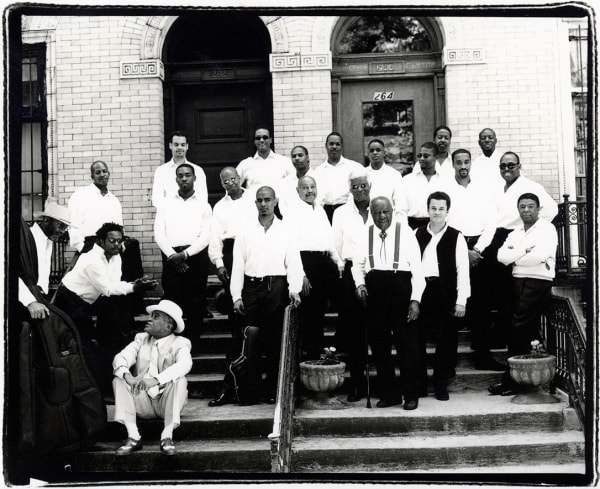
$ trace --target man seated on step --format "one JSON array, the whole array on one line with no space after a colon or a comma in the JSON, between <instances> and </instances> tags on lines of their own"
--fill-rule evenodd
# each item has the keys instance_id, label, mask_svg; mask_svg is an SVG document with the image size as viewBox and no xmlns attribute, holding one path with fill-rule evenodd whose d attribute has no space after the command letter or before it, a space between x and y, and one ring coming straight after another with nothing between
<instances>
[{"instance_id":1,"label":"man seated on step","mask_svg":"<svg viewBox=\"0 0 600 489\"><path fill-rule=\"evenodd\" d=\"M555 263L558 240L556 229L552 223L540 217L540 199L535 193L527 192L518 197L517 207L523 224L511 233L498 251L498 262L511 267L514 284L512 325L508 340L508 356L528 354L531 350L531 342L539 339L539 334L541 315L549 299L555 272ZM491 385L488 389L491 394L511 395L515 393L518 386L512 379L508 370L503 375L501 383Z\"/></svg>"},{"instance_id":2,"label":"man seated on step","mask_svg":"<svg viewBox=\"0 0 600 489\"><path fill-rule=\"evenodd\" d=\"M128 437L124 444L116 450L115 455L120 456L128 455L142 448L142 439L137 427L136 416L145 419L164 418L164 427L161 434L160 449L164 455L173 455L177 452L173 442L173 430L180 425L180 414L187 401L187 381L185 376L192 369L191 344L189 339L179 335L185 328L181 308L174 302L167 300L161 300L158 305L149 306L145 309L151 315L142 333L138 333L133 341L113 358L113 386L115 401L115 413L114 420L125 425Z\"/></svg>"},{"instance_id":3,"label":"man seated on step","mask_svg":"<svg viewBox=\"0 0 600 489\"><path fill-rule=\"evenodd\" d=\"M353 260L352 273L356 287L356 294L367 308L368 335L377 371L377 385L380 395L377 407L383 408L401 404L404 395L404 410L412 410L418 408L418 381L417 377L418 351L418 329L419 305L425 284L419 248L415 235L407 224L401 224L394 219L391 201L385 197L375 197L371 202L370 209L374 224L365 226ZM398 387L395 373L395 363L399 364L402 385ZM392 343L395 343L397 362L392 359Z\"/></svg>"},{"instance_id":4,"label":"man seated on step","mask_svg":"<svg viewBox=\"0 0 600 489\"><path fill-rule=\"evenodd\" d=\"M427 397L427 341L432 340L435 344L433 379L436 400L444 401L448 400L447 384L454 375L457 359L458 331L465 314L467 300L470 295L469 268L469 260L467 244L462 234L454 228L447 225L447 218L451 203L450 197L444 192L433 192L427 199L428 212L430 221L428 225L417 228L415 233L421 252L426 285L422 298L419 331L419 348L420 352L419 365L420 397Z\"/></svg>"}]
</instances>

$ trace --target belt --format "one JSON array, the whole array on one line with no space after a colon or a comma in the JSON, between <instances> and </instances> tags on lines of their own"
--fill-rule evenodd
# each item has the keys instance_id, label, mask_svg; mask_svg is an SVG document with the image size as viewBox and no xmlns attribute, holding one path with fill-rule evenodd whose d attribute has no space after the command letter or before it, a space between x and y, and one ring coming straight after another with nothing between
<instances>
[{"instance_id":1,"label":"belt","mask_svg":"<svg viewBox=\"0 0 600 489\"><path fill-rule=\"evenodd\" d=\"M173 247L173 250L179 253L180 252L185 250L185 249L189 248L190 245L186 245L182 246L177 246Z\"/></svg>"},{"instance_id":2,"label":"belt","mask_svg":"<svg viewBox=\"0 0 600 489\"><path fill-rule=\"evenodd\" d=\"M430 277L425 277L426 282L435 282L439 280L439 276L428 276Z\"/></svg>"},{"instance_id":3,"label":"belt","mask_svg":"<svg viewBox=\"0 0 600 489\"><path fill-rule=\"evenodd\" d=\"M317 256L328 256L330 252L326 251L321 251L305 250L301 250L300 252L301 254L305 254Z\"/></svg>"},{"instance_id":4,"label":"belt","mask_svg":"<svg viewBox=\"0 0 600 489\"><path fill-rule=\"evenodd\" d=\"M258 282L258 283L269 280L285 278L285 276L281 275L272 275L260 277L254 277L246 275L244 275L244 279L254 283L254 282Z\"/></svg>"}]
</instances>

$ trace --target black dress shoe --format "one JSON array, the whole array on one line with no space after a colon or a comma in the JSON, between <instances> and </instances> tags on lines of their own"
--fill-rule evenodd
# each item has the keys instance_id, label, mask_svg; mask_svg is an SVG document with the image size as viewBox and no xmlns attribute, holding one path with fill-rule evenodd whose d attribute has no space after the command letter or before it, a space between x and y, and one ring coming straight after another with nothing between
<instances>
[{"instance_id":1,"label":"black dress shoe","mask_svg":"<svg viewBox=\"0 0 600 489\"><path fill-rule=\"evenodd\" d=\"M488 391L489 391L491 395L495 395L508 396L516 394L516 391L514 387L505 383L501 382L499 383L493 384L488 387Z\"/></svg>"},{"instance_id":2,"label":"black dress shoe","mask_svg":"<svg viewBox=\"0 0 600 489\"><path fill-rule=\"evenodd\" d=\"M447 391L447 389L445 385L436 385L434 389L435 394L435 398L440 401L445 401L449 400L449 395Z\"/></svg>"},{"instance_id":3,"label":"black dress shoe","mask_svg":"<svg viewBox=\"0 0 600 489\"><path fill-rule=\"evenodd\" d=\"M214 318L214 316L209 310L205 310L203 314L203 318L207 319Z\"/></svg>"},{"instance_id":4,"label":"black dress shoe","mask_svg":"<svg viewBox=\"0 0 600 489\"><path fill-rule=\"evenodd\" d=\"M217 398L209 401L208 404L209 407L213 407L222 406L228 404L233 403L233 398L232 400L231 396L226 393L223 393Z\"/></svg>"},{"instance_id":5,"label":"black dress shoe","mask_svg":"<svg viewBox=\"0 0 600 489\"><path fill-rule=\"evenodd\" d=\"M393 406L402 404L402 399L401 397L399 398L385 398L378 401L376 405L377 408L385 408Z\"/></svg>"},{"instance_id":6,"label":"black dress shoe","mask_svg":"<svg viewBox=\"0 0 600 489\"><path fill-rule=\"evenodd\" d=\"M139 450L143 447L142 439L135 440L132 438L127 438L126 442L120 447L116 450L115 455L120 456L125 456Z\"/></svg>"},{"instance_id":7,"label":"black dress shoe","mask_svg":"<svg viewBox=\"0 0 600 489\"><path fill-rule=\"evenodd\" d=\"M349 402L355 402L360 401L363 397L363 395L360 389L355 387L351 391L348 395L347 400Z\"/></svg>"},{"instance_id":8,"label":"black dress shoe","mask_svg":"<svg viewBox=\"0 0 600 489\"><path fill-rule=\"evenodd\" d=\"M414 400L407 400L404 405L404 409L407 410L413 410L417 408L418 406L418 399Z\"/></svg>"}]
</instances>

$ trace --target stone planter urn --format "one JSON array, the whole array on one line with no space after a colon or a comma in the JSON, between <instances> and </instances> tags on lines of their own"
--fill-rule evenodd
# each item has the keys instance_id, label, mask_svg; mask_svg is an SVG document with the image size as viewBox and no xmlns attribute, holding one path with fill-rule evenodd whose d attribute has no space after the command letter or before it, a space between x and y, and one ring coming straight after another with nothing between
<instances>
[{"instance_id":1,"label":"stone planter urn","mask_svg":"<svg viewBox=\"0 0 600 489\"><path fill-rule=\"evenodd\" d=\"M310 391L315 393L314 396L304 400L302 407L306 409L343 409L347 407L345 403L330 394L342 385L344 381L343 375L346 367L345 362L340 362L333 364L324 364L322 360L309 360L300 363L300 378L303 385Z\"/></svg>"},{"instance_id":2,"label":"stone planter urn","mask_svg":"<svg viewBox=\"0 0 600 489\"><path fill-rule=\"evenodd\" d=\"M533 404L556 403L560 400L542 390L542 385L551 382L555 375L556 367L556 356L545 353L543 354L528 354L515 356L508 358L508 364L510 368L510 374L513 380L521 386L523 392L514 396L511 402L519 404Z\"/></svg>"}]
</instances>

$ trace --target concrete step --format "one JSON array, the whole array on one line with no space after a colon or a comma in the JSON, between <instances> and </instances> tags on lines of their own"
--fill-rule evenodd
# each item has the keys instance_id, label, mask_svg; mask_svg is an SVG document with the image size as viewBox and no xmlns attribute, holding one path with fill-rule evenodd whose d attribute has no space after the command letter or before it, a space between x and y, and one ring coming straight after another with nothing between
<instances>
[{"instance_id":1,"label":"concrete step","mask_svg":"<svg viewBox=\"0 0 600 489\"><path fill-rule=\"evenodd\" d=\"M208 399L189 399L181 415L181 426L173 432L175 440L198 440L234 437L261 439L266 439L267 435L272 432L274 405L260 404L249 406L243 406L230 404L218 407L208 407ZM114 405L108 405L107 410L109 422L99 441L118 443L126 437L126 430L122 424L114 422ZM141 434L144 439L153 440L159 439L163 426L163 421L159 419L144 420L140 418L138 425Z\"/></svg>"},{"instance_id":2,"label":"concrete step","mask_svg":"<svg viewBox=\"0 0 600 489\"><path fill-rule=\"evenodd\" d=\"M553 404L526 405L511 403L511 397L494 396L481 392L458 392L450 390L450 401L438 401L432 396L419 399L419 407L413 411L405 411L401 405L388 408L375 408L378 398L372 397L372 408L366 408L366 399L353 403L346 402L346 397L340 393L335 396L346 409L305 409L300 402L295 411L294 436L313 437L345 436L350 437L375 436L412 436L425 434L462 435L478 433L503 432L525 433L534 432L559 432L566 429L570 430L579 429L576 413L569 406L566 396L557 395L561 402Z\"/></svg>"},{"instance_id":3,"label":"concrete step","mask_svg":"<svg viewBox=\"0 0 600 489\"><path fill-rule=\"evenodd\" d=\"M496 466L498 472L506 464L513 465L524 463L532 464L537 463L579 463L584 458L584 445L583 434L576 430L556 433L528 433L526 437L519 433L489 433L459 436L447 435L421 436L380 436L353 438L334 436L325 438L319 437L298 437L294 439L292 462L292 472L370 472L384 466L388 472L393 471L440 469L461 467Z\"/></svg>"},{"instance_id":4,"label":"concrete step","mask_svg":"<svg viewBox=\"0 0 600 489\"><path fill-rule=\"evenodd\" d=\"M187 440L183 441L174 440L178 453L174 456L166 456L160 452L159 441L154 439L145 440L143 449L123 458L113 455L120 442L99 442L90 450L77 453L69 462L72 474L85 473L94 473L94 479L98 480L103 477L101 473L116 473L119 479L124 474L154 473L177 474L179 478L185 477L184 473L270 473L270 443L268 439L246 438L240 438Z\"/></svg>"}]
</instances>

